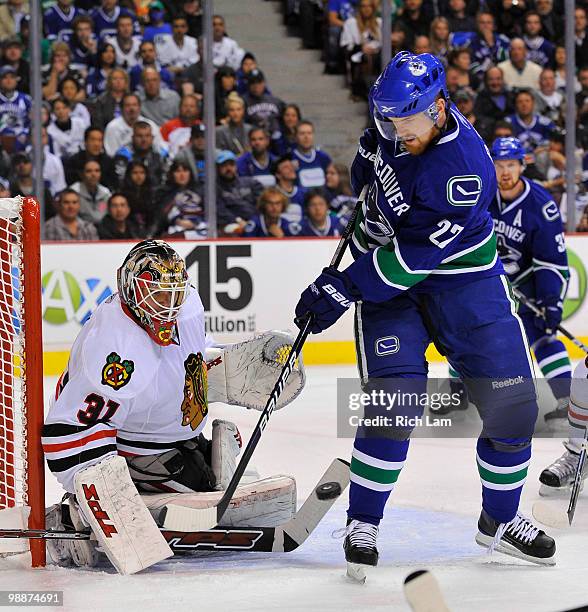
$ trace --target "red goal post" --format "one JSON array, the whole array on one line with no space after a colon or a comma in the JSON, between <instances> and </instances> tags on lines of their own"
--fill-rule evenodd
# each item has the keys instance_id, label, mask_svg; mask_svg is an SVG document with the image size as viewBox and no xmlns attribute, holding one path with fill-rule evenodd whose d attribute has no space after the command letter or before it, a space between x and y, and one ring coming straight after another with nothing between
<instances>
[{"instance_id":1,"label":"red goal post","mask_svg":"<svg viewBox=\"0 0 588 612\"><path fill-rule=\"evenodd\" d=\"M21 507L30 508L28 528L43 529L45 501L44 480L44 460L41 445L41 431L43 423L43 372L40 241L40 209L37 201L30 197L0 198L0 510ZM45 565L45 544L43 540L29 540L33 567Z\"/></svg>"}]
</instances>

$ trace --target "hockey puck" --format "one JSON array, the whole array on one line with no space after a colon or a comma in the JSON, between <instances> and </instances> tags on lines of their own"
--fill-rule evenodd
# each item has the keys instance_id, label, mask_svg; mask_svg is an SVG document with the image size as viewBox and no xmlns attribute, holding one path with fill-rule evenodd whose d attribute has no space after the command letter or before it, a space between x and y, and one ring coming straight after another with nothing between
<instances>
[{"instance_id":1,"label":"hockey puck","mask_svg":"<svg viewBox=\"0 0 588 612\"><path fill-rule=\"evenodd\" d=\"M315 489L316 495L319 500L324 500L333 499L337 497L341 494L342 490L341 485L337 482L331 481L333 482L327 482L320 485Z\"/></svg>"}]
</instances>

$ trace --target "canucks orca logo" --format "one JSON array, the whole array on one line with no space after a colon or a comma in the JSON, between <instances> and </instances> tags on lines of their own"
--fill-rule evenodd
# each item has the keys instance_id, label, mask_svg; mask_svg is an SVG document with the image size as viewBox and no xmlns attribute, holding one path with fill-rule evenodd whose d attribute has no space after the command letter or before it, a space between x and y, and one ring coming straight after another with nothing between
<instances>
[{"instance_id":1,"label":"canucks orca logo","mask_svg":"<svg viewBox=\"0 0 588 612\"><path fill-rule=\"evenodd\" d=\"M426 72L426 68L425 63L419 60L409 62L408 68L411 74L416 77L424 75Z\"/></svg>"},{"instance_id":2,"label":"canucks orca logo","mask_svg":"<svg viewBox=\"0 0 588 612\"><path fill-rule=\"evenodd\" d=\"M366 232L377 240L384 239L388 241L393 237L395 233L389 221L380 209L378 199L378 185L375 180L370 187L366 200L367 206L365 222L366 226Z\"/></svg>"},{"instance_id":3,"label":"canucks orca logo","mask_svg":"<svg viewBox=\"0 0 588 612\"><path fill-rule=\"evenodd\" d=\"M506 273L509 275L516 274L520 269L519 262L522 256L521 252L508 245L505 238L502 234L496 234L497 242L497 250L500 257Z\"/></svg>"}]
</instances>

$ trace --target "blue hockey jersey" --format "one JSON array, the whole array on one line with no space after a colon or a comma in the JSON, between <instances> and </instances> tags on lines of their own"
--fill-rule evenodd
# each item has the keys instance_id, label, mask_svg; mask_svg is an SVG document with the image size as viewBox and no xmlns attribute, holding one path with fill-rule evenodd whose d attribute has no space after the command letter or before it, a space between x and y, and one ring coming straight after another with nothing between
<instances>
[{"instance_id":1,"label":"blue hockey jersey","mask_svg":"<svg viewBox=\"0 0 588 612\"><path fill-rule=\"evenodd\" d=\"M550 193L535 182L522 178L525 187L523 193L512 202L503 201L498 190L489 209L494 219L494 225L498 243L498 251L506 271L513 286L521 288L527 296L539 299L554 296L564 297L569 276L562 222L559 210Z\"/></svg>"},{"instance_id":2,"label":"blue hockey jersey","mask_svg":"<svg viewBox=\"0 0 588 612\"><path fill-rule=\"evenodd\" d=\"M302 219L304 211L304 202L307 190L301 187L294 185L293 189L289 192L285 191L278 184L277 189L289 199L289 203L285 213L282 215L288 222L300 222Z\"/></svg>"},{"instance_id":3,"label":"blue hockey jersey","mask_svg":"<svg viewBox=\"0 0 588 612\"><path fill-rule=\"evenodd\" d=\"M116 36L116 21L120 15L127 15L131 17L134 25L133 30L133 35L141 35L141 30L134 14L127 9L116 6L115 7L111 15L106 14L103 9L99 7L92 10L90 14L94 22L94 33L100 40L104 40L110 36Z\"/></svg>"},{"instance_id":4,"label":"blue hockey jersey","mask_svg":"<svg viewBox=\"0 0 588 612\"><path fill-rule=\"evenodd\" d=\"M305 237L325 237L340 236L344 230L344 226L338 218L334 215L328 215L326 225L323 229L319 229L312 223L308 217L304 217L300 225L300 231L299 235Z\"/></svg>"},{"instance_id":5,"label":"blue hockey jersey","mask_svg":"<svg viewBox=\"0 0 588 612\"><path fill-rule=\"evenodd\" d=\"M0 92L0 134L21 137L28 137L30 126L30 115L32 104L32 100L30 96L21 92L15 91L9 98Z\"/></svg>"},{"instance_id":6,"label":"blue hockey jersey","mask_svg":"<svg viewBox=\"0 0 588 612\"><path fill-rule=\"evenodd\" d=\"M263 215L256 215L250 219L245 227L243 237L272 237L269 232ZM285 237L290 237L298 235L300 231L300 224L293 222L288 222L285 218L281 217L279 223Z\"/></svg>"},{"instance_id":7,"label":"blue hockey jersey","mask_svg":"<svg viewBox=\"0 0 588 612\"><path fill-rule=\"evenodd\" d=\"M292 159L297 171L298 181L301 186L305 188L320 187L326 183L325 174L328 167L332 162L330 156L319 149L314 148L308 156L295 148L292 152Z\"/></svg>"},{"instance_id":8,"label":"blue hockey jersey","mask_svg":"<svg viewBox=\"0 0 588 612\"><path fill-rule=\"evenodd\" d=\"M59 40L69 43L74 34L73 29L73 22L75 18L83 14L83 11L73 6L67 16L57 5L55 5L46 10L43 17L43 24L46 38L51 41Z\"/></svg>"},{"instance_id":9,"label":"blue hockey jersey","mask_svg":"<svg viewBox=\"0 0 588 612\"><path fill-rule=\"evenodd\" d=\"M508 59L509 55L510 39L503 34L495 33L493 46L490 46L482 36L476 34L472 39L470 47L472 51L472 55L471 72L482 78L484 74L490 67Z\"/></svg>"},{"instance_id":10,"label":"blue hockey jersey","mask_svg":"<svg viewBox=\"0 0 588 612\"><path fill-rule=\"evenodd\" d=\"M441 291L478 279L503 273L503 269L497 254L493 223L488 208L496 190L495 170L487 148L473 127L456 109L452 109L449 129L420 156L412 156L400 144L383 139L372 127L364 132L351 171L354 190L359 193L364 184L369 184L369 192L355 226L351 249L356 260L346 271L366 301L380 302L392 298L411 288L421 292Z\"/></svg>"},{"instance_id":11,"label":"blue hockey jersey","mask_svg":"<svg viewBox=\"0 0 588 612\"><path fill-rule=\"evenodd\" d=\"M530 38L527 36L522 36L528 51L527 59L539 65L544 68L549 67L552 65L554 59L555 47L551 42L540 36Z\"/></svg>"},{"instance_id":12,"label":"blue hockey jersey","mask_svg":"<svg viewBox=\"0 0 588 612\"><path fill-rule=\"evenodd\" d=\"M528 152L532 152L539 145L547 144L550 135L555 126L553 122L547 118L541 115L535 114L530 125L524 123L516 113L506 118L511 123L513 130L513 135L520 140Z\"/></svg>"},{"instance_id":13,"label":"blue hockey jersey","mask_svg":"<svg viewBox=\"0 0 588 612\"><path fill-rule=\"evenodd\" d=\"M264 187L273 186L276 184L276 180L271 170L276 157L270 153L268 153L268 162L266 166L260 165L251 152L246 152L237 159L237 171L240 176L249 176L254 178L264 185Z\"/></svg>"}]
</instances>

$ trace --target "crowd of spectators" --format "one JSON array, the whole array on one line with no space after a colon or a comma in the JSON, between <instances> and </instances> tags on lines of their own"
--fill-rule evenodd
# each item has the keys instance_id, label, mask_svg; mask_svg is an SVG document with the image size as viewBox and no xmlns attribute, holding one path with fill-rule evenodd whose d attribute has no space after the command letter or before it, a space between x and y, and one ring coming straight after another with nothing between
<instances>
[{"instance_id":1,"label":"crowd of spectators","mask_svg":"<svg viewBox=\"0 0 588 612\"><path fill-rule=\"evenodd\" d=\"M267 82L257 59L228 34L222 15L213 17L216 121L214 126L203 125L202 18L200 0L43 0L42 71L45 223L43 233L46 239L135 238L155 236L197 238L207 237L204 179L206 171L215 172L217 187L218 232L222 236L310 236L337 235L347 220L353 202L347 168L336 164L315 143L315 129L295 104L286 104ZM565 169L570 162L578 169L574 199L580 220L578 231L588 230L588 61L587 8L580 2L575 9L576 74L567 76L565 62L563 0L396 0L392 1L391 54L403 49L434 53L446 65L449 98L489 144L499 135L516 135L527 147L526 175L548 188L566 214ZM30 9L28 0L0 0L0 197L34 194L30 128ZM381 69L382 25L379 0L282 0L288 20L297 10L304 28L320 23L313 33L323 50L326 72L344 72L352 100L363 100ZM577 149L574 160L565 159L565 85L570 77L575 83ZM215 168L205 169L206 129L214 129L217 147Z\"/></svg>"},{"instance_id":2,"label":"crowd of spectators","mask_svg":"<svg viewBox=\"0 0 588 612\"><path fill-rule=\"evenodd\" d=\"M575 31L576 74L566 75L564 33L564 0L392 0L391 46L393 55L402 49L435 54L445 64L450 98L489 144L499 135L514 135L523 142L527 151L525 176L545 185L566 216L565 169L569 162L576 166L576 191L574 197L580 223L568 230L588 231L588 51L587 20L588 2L577 1L574 15ZM357 100L366 99L370 88L381 70L382 28L379 0L282 0L288 24L298 23L304 45L322 48L326 72L345 74L351 98ZM567 78L573 79L575 92L577 149L574 160L567 160L564 151L565 129L565 88Z\"/></svg>"},{"instance_id":3,"label":"crowd of spectators","mask_svg":"<svg viewBox=\"0 0 588 612\"><path fill-rule=\"evenodd\" d=\"M204 182L206 171L216 175L218 232L222 236L338 236L347 219L352 201L347 168L337 165L315 145L313 124L303 119L300 108L282 101L270 87L255 57L228 35L222 15L213 17L213 63L215 67L215 126L203 124L202 14L199 0L43 0L42 79L43 168L45 213L42 235L47 240L131 239L149 237L205 238L208 234ZM0 0L0 197L34 194L31 130L30 58L29 54L30 8L28 0ZM216 130L215 168L206 168L204 154L207 130Z\"/></svg>"}]
</instances>

